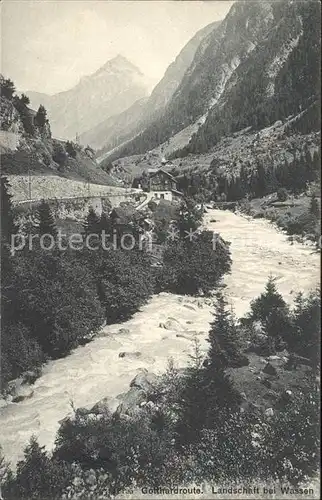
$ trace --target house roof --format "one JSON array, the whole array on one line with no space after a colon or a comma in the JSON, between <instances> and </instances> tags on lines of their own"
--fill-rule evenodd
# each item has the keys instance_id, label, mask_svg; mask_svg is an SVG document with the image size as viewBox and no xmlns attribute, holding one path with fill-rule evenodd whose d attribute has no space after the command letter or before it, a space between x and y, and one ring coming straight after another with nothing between
<instances>
[{"instance_id":1,"label":"house roof","mask_svg":"<svg viewBox=\"0 0 322 500\"><path fill-rule=\"evenodd\" d=\"M184 196L184 193L181 192L177 190L173 189L170 191L175 194L180 196Z\"/></svg>"},{"instance_id":2,"label":"house roof","mask_svg":"<svg viewBox=\"0 0 322 500\"><path fill-rule=\"evenodd\" d=\"M159 173L160 173L164 174L174 182L177 182L175 178L168 172L161 168L160 168L155 171L156 172L151 173L150 177L153 177ZM152 169L150 170L155 170L153 169Z\"/></svg>"}]
</instances>

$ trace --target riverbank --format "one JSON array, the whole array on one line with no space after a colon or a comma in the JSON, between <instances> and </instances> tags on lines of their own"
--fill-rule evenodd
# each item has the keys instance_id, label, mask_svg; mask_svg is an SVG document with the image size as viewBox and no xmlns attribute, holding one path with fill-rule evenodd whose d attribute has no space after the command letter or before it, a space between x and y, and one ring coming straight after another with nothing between
<instances>
[{"instance_id":1,"label":"riverbank","mask_svg":"<svg viewBox=\"0 0 322 500\"><path fill-rule=\"evenodd\" d=\"M131 381L139 371L145 368L157 374L165 371L169 358L173 357L178 367L187 364L192 347L192 338L196 333L204 348L212 315L211 303L206 300L163 293L155 297L126 323L106 326L93 341L76 349L68 357L50 362L45 366L42 376L32 385L33 395L27 400L17 403L10 403L0 410L0 426L2 433L0 440L5 456L14 464L22 455L23 448L32 434L37 436L40 444L52 449L60 420L72 413L71 401L75 407L90 407L102 398L108 397L110 409L115 409L119 402L118 395L127 390ZM261 293L269 275L275 276L278 289L290 304L298 291L307 292L317 285L319 277L319 256L309 248L296 243L290 245L285 235L276 231L268 221L260 219L250 220L227 211L209 210L204 219L204 224L208 229L221 234L223 238L231 242L232 264L231 274L225 277L226 294L239 317L248 310L250 301Z\"/></svg>"}]
</instances>

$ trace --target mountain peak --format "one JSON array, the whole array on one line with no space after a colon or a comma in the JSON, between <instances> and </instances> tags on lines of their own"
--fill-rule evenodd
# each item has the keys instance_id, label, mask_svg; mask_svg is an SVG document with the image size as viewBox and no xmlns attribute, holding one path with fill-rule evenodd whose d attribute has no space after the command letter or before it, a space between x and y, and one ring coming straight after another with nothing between
<instances>
[{"instance_id":1,"label":"mountain peak","mask_svg":"<svg viewBox=\"0 0 322 500\"><path fill-rule=\"evenodd\" d=\"M124 56L121 54L117 54L116 56L109 60L95 72L96 75L102 72L118 69L119 70L132 71L130 72L136 73L142 75L142 73L139 68L138 68L130 61Z\"/></svg>"}]
</instances>

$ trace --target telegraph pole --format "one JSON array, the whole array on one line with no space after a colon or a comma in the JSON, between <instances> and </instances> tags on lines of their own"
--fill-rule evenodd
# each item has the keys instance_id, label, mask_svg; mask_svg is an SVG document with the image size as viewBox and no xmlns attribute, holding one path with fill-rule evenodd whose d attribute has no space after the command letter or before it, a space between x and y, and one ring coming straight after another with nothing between
<instances>
[{"instance_id":1,"label":"telegraph pole","mask_svg":"<svg viewBox=\"0 0 322 500\"><path fill-rule=\"evenodd\" d=\"M31 177L30 168L28 168L28 196L30 204L30 210L31 208L31 199L32 201L31 194Z\"/></svg>"}]
</instances>

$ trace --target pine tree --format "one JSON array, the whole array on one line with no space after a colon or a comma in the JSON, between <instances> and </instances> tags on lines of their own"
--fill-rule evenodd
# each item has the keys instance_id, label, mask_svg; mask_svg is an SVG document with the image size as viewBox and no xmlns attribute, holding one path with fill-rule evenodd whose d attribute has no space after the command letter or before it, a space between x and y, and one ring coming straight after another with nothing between
<instances>
[{"instance_id":1,"label":"pine tree","mask_svg":"<svg viewBox=\"0 0 322 500\"><path fill-rule=\"evenodd\" d=\"M223 295L218 293L214 316L214 320L211 324L208 341L210 342L210 346L208 354L208 365L216 367L216 369L225 369L228 367L234 367L247 365L248 361L240 352L237 327L234 319L231 313L228 309L228 304Z\"/></svg>"},{"instance_id":2,"label":"pine tree","mask_svg":"<svg viewBox=\"0 0 322 500\"><path fill-rule=\"evenodd\" d=\"M47 118L47 113L45 107L42 105L40 105L36 114L35 118L35 122L36 126L42 129L48 121Z\"/></svg>"},{"instance_id":3,"label":"pine tree","mask_svg":"<svg viewBox=\"0 0 322 500\"><path fill-rule=\"evenodd\" d=\"M77 152L75 146L72 141L67 141L65 147L67 154L73 158L76 158Z\"/></svg>"},{"instance_id":4,"label":"pine tree","mask_svg":"<svg viewBox=\"0 0 322 500\"><path fill-rule=\"evenodd\" d=\"M16 90L14 84L11 79L5 79L1 74L0 76L0 95L10 100L12 99L14 94Z\"/></svg>"},{"instance_id":5,"label":"pine tree","mask_svg":"<svg viewBox=\"0 0 322 500\"><path fill-rule=\"evenodd\" d=\"M312 195L310 202L310 206L309 211L314 217L319 218L320 214L320 210L319 206L318 201L315 195Z\"/></svg>"},{"instance_id":6,"label":"pine tree","mask_svg":"<svg viewBox=\"0 0 322 500\"><path fill-rule=\"evenodd\" d=\"M9 193L9 189L10 185L7 177L1 175L1 239L8 243L11 241L11 235L16 234L18 230L18 226L14 223L14 217L12 207L12 197Z\"/></svg>"},{"instance_id":7,"label":"pine tree","mask_svg":"<svg viewBox=\"0 0 322 500\"><path fill-rule=\"evenodd\" d=\"M91 208L90 206L89 211L84 224L83 226L85 234L85 235L94 234L100 234L101 232L101 220L94 210L92 206Z\"/></svg>"},{"instance_id":8,"label":"pine tree","mask_svg":"<svg viewBox=\"0 0 322 500\"><path fill-rule=\"evenodd\" d=\"M37 210L37 220L38 218L37 231L39 236L46 235L51 235L55 238L57 235L57 229L56 225L55 220L51 211L48 203L42 200Z\"/></svg>"},{"instance_id":9,"label":"pine tree","mask_svg":"<svg viewBox=\"0 0 322 500\"><path fill-rule=\"evenodd\" d=\"M26 107L27 106L30 104L30 100L29 97L24 94L21 94L20 101L22 106Z\"/></svg>"},{"instance_id":10,"label":"pine tree","mask_svg":"<svg viewBox=\"0 0 322 500\"><path fill-rule=\"evenodd\" d=\"M251 312L246 317L246 324L258 321L262 324L267 334L271 339L276 348L279 346L282 339L287 341L291 331L289 313L289 309L281 294L277 290L274 277L270 276L265 287L265 291L258 298L251 302Z\"/></svg>"}]
</instances>

